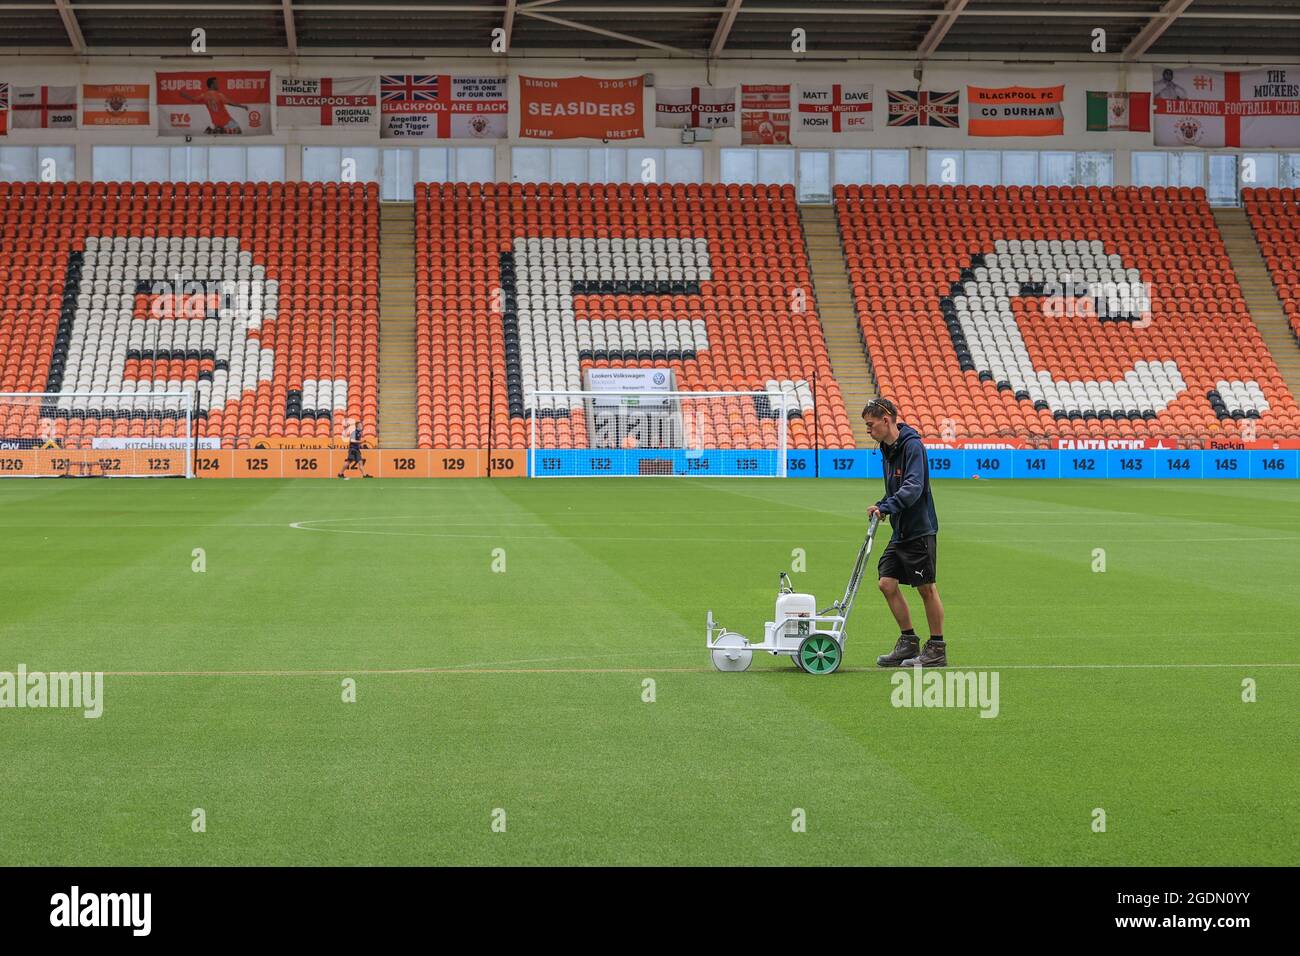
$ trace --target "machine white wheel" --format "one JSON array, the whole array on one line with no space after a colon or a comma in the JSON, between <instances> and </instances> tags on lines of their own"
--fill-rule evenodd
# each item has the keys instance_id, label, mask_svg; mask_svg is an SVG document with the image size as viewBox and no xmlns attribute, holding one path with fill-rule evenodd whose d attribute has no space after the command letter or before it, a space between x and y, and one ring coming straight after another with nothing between
<instances>
[{"instance_id":1,"label":"machine white wheel","mask_svg":"<svg viewBox=\"0 0 1300 956\"><path fill-rule=\"evenodd\" d=\"M746 638L735 632L723 632L715 642L715 647L711 651L712 662L717 670L725 672L738 672L747 670L751 663L753 653Z\"/></svg>"}]
</instances>

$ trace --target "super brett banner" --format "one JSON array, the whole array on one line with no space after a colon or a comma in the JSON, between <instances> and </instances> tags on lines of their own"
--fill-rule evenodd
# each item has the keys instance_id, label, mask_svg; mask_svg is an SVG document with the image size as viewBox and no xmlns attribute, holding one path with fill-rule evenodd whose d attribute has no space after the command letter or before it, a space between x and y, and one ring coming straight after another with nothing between
<instances>
[{"instance_id":1,"label":"super brett banner","mask_svg":"<svg viewBox=\"0 0 1300 956\"><path fill-rule=\"evenodd\" d=\"M1023 87L989 88L968 86L968 134L972 136L1037 136L1062 135L1064 131L1063 100L1064 85L1038 88Z\"/></svg>"},{"instance_id":2,"label":"super brett banner","mask_svg":"<svg viewBox=\"0 0 1300 956\"><path fill-rule=\"evenodd\" d=\"M1153 67L1154 141L1157 146L1212 148L1237 147L1279 148L1300 146L1300 67L1263 68L1246 71L1220 71L1200 69L1177 69Z\"/></svg>"},{"instance_id":3,"label":"super brett banner","mask_svg":"<svg viewBox=\"0 0 1300 956\"><path fill-rule=\"evenodd\" d=\"M554 78L520 76L521 119L519 135L523 138L554 139L589 138L607 140L625 140L644 138L644 76L621 79L604 79L585 76Z\"/></svg>"},{"instance_id":4,"label":"super brett banner","mask_svg":"<svg viewBox=\"0 0 1300 956\"><path fill-rule=\"evenodd\" d=\"M257 136L270 134L271 75L269 71L214 71L200 72L156 73L158 136L179 137L187 135L224 135Z\"/></svg>"}]
</instances>

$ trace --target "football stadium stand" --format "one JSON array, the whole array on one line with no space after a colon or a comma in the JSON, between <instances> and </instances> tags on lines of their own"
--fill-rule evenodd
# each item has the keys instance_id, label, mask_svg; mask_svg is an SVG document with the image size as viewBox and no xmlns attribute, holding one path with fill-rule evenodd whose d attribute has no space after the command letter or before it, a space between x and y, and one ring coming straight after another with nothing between
<instances>
[{"instance_id":1,"label":"football stadium stand","mask_svg":"<svg viewBox=\"0 0 1300 956\"><path fill-rule=\"evenodd\" d=\"M790 448L853 448L849 419L827 357L793 187L727 185L417 184L417 272L419 440L421 447L527 447L533 414L547 447L585 447L589 442L582 411L537 400L536 391L581 390L585 368L670 366L681 391L783 390L788 396ZM721 447L773 447L776 423L753 404L739 403L703 437Z\"/></svg>"},{"instance_id":2,"label":"football stadium stand","mask_svg":"<svg viewBox=\"0 0 1300 956\"><path fill-rule=\"evenodd\" d=\"M376 438L378 338L378 189L372 184L270 183L0 183L0 269L10 278L0 304L0 391L125 392L172 389L197 382L199 435L220 437L226 447L247 447L260 437L331 438L348 418L361 418L366 439ZM63 447L84 447L95 435L138 435L144 424L130 416L130 399L80 399L75 413L55 421ZM39 408L27 407L21 421L0 422L0 435L35 437Z\"/></svg>"},{"instance_id":3,"label":"football stadium stand","mask_svg":"<svg viewBox=\"0 0 1300 956\"><path fill-rule=\"evenodd\" d=\"M1270 280L1273 300L1265 298L1260 307L1252 307L1252 312L1266 337L1271 330L1274 334L1270 345L1294 393L1300 385L1300 189L1246 189L1242 192L1244 207L1257 249L1257 257L1261 258ZM1266 328L1261 313L1280 312L1279 319Z\"/></svg>"},{"instance_id":4,"label":"football stadium stand","mask_svg":"<svg viewBox=\"0 0 1300 956\"><path fill-rule=\"evenodd\" d=\"M836 186L834 200L865 346L883 394L894 396L926 435L970 440L1151 437L1205 442L1254 430L1262 437L1300 438L1300 411L1249 313L1204 192L1190 189L1082 187Z\"/></svg>"}]
</instances>

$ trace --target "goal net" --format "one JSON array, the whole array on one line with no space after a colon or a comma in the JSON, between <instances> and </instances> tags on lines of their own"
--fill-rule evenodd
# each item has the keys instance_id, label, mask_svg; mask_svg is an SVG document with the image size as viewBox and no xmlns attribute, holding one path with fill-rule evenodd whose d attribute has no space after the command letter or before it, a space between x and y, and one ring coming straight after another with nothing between
<instances>
[{"instance_id":1,"label":"goal net","mask_svg":"<svg viewBox=\"0 0 1300 956\"><path fill-rule=\"evenodd\" d=\"M192 477L196 440L193 414L195 397L191 391L98 392L70 392L42 393L0 393L0 477Z\"/></svg>"},{"instance_id":2,"label":"goal net","mask_svg":"<svg viewBox=\"0 0 1300 956\"><path fill-rule=\"evenodd\" d=\"M530 424L529 476L538 477L615 476L700 476L785 477L788 417L800 411L795 397L782 391L722 392L640 391L611 390L607 391L535 391Z\"/></svg>"}]
</instances>

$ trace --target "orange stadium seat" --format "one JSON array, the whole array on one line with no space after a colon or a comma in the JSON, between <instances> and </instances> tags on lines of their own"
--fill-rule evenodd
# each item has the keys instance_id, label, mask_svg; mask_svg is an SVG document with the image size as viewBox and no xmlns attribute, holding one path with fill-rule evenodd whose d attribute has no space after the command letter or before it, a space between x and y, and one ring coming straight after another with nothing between
<instances>
[{"instance_id":1,"label":"orange stadium seat","mask_svg":"<svg viewBox=\"0 0 1300 956\"><path fill-rule=\"evenodd\" d=\"M1259 437L1300 438L1300 411L1252 322L1202 189L917 186L911 187L836 186L834 200L861 331L881 390L928 436L974 439L1159 437L1194 442L1255 430Z\"/></svg>"},{"instance_id":2,"label":"orange stadium seat","mask_svg":"<svg viewBox=\"0 0 1300 956\"><path fill-rule=\"evenodd\" d=\"M11 278L0 311L0 390L67 392L177 389L190 384L199 392L199 435L221 437L224 447L246 447L256 437L323 437L335 436L346 418L361 418L365 437L375 439L378 413L378 190L371 184L270 183L0 183L0 268ZM102 436L144 432L127 399L76 399L59 402L53 425L70 448ZM40 424L34 407L0 422L0 435L34 437Z\"/></svg>"},{"instance_id":3,"label":"orange stadium seat","mask_svg":"<svg viewBox=\"0 0 1300 956\"><path fill-rule=\"evenodd\" d=\"M1300 344L1300 190L1289 188L1243 189L1244 204L1258 245L1263 256L1292 333Z\"/></svg>"},{"instance_id":4,"label":"orange stadium seat","mask_svg":"<svg viewBox=\"0 0 1300 956\"><path fill-rule=\"evenodd\" d=\"M589 444L583 410L537 396L538 392L582 389L582 371L592 367L671 367L681 391L783 390L789 395L788 440L791 448L853 447L852 431L825 350L793 188L772 186L581 184L417 184L418 441L422 447L527 447L534 417L540 440L553 447L582 447ZM741 398L702 423L702 443L719 447L770 447L776 442L776 423L763 403Z\"/></svg>"}]
</instances>

